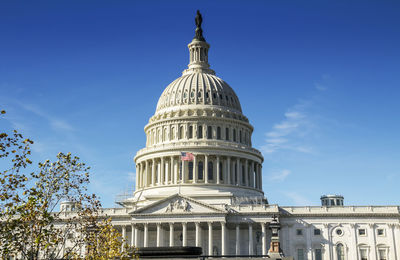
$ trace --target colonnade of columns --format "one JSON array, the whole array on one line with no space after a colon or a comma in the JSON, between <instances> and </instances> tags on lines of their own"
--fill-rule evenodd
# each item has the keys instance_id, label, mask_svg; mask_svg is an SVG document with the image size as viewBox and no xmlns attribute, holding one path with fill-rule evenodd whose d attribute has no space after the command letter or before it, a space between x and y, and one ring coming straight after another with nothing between
<instances>
[{"instance_id":1,"label":"colonnade of columns","mask_svg":"<svg viewBox=\"0 0 400 260\"><path fill-rule=\"evenodd\" d=\"M237 157L201 154L194 154L194 161L181 161L180 156L170 156L157 158L141 161L136 165L136 190L143 188L166 185L172 184L191 183L209 183L235 185L249 187L262 190L262 181L261 164L255 161Z\"/></svg>"},{"instance_id":2,"label":"colonnade of columns","mask_svg":"<svg viewBox=\"0 0 400 260\"><path fill-rule=\"evenodd\" d=\"M156 238L155 242L157 247L166 246L180 246L176 244L175 237L176 227L181 228L180 242L182 246L196 246L200 247L207 245L208 250L203 252L204 255L215 255L214 248L215 244L214 237L214 232L220 232L220 245L221 247L219 255L229 255L228 248L228 228L226 222L194 222L195 226L194 233L195 231L195 240L193 245L188 243L188 222L174 223L146 223L140 224L122 225L121 228L122 237L129 241L131 246L140 247L149 247L149 228L155 226ZM268 251L267 238L267 229L268 223L235 223L235 239L236 249L234 254L238 255L242 255L244 250L249 255L254 255L254 238L256 234L253 229L259 229L261 225L261 245L262 251L257 254L267 255ZM240 232L248 232L248 244L243 244L243 234ZM127 236L127 229L129 225L131 230L130 236L129 240ZM165 232L169 232L168 241L164 238ZM243 230L243 226L248 226L248 231ZM206 237L203 237L203 233L207 230ZM203 229L204 224L207 224L207 228ZM167 231L166 227L170 228Z\"/></svg>"}]
</instances>

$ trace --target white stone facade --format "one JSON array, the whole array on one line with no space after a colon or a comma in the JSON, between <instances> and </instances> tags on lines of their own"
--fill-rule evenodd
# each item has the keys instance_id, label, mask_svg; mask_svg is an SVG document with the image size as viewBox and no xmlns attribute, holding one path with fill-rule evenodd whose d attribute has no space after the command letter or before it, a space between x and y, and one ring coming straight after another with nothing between
<instances>
[{"instance_id":1,"label":"white stone facade","mask_svg":"<svg viewBox=\"0 0 400 260\"><path fill-rule=\"evenodd\" d=\"M271 239L271 232L268 227L275 215L281 224L280 238L281 248L286 256L294 256L296 260L377 260L400 259L400 212L398 206L376 207L343 206L343 197L338 196L338 202L326 202L322 207L279 207L268 202L262 189L262 166L263 158L260 152L252 147L251 137L253 128L242 111L239 100L232 88L215 74L208 64L208 43L195 39L189 44L190 64L181 77L172 82L163 92L158 102L156 111L145 127L146 147L138 151L134 159L136 166L136 188L133 197L120 202L123 208L104 209L130 244L138 247L157 246L201 246L205 255L268 255ZM181 152L192 153L193 160L181 161Z\"/></svg>"}]
</instances>

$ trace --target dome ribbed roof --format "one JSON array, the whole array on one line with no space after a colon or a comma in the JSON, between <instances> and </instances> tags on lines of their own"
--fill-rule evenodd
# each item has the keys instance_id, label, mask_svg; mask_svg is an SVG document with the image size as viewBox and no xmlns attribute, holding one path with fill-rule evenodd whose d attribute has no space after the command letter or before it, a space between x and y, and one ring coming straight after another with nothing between
<instances>
[{"instance_id":1,"label":"dome ribbed roof","mask_svg":"<svg viewBox=\"0 0 400 260\"><path fill-rule=\"evenodd\" d=\"M198 72L191 72L193 73L186 74L169 84L160 97L157 106L156 113L172 110L176 107L187 105L202 105L219 106L242 113L240 102L232 88L227 83L217 76L208 73Z\"/></svg>"}]
</instances>

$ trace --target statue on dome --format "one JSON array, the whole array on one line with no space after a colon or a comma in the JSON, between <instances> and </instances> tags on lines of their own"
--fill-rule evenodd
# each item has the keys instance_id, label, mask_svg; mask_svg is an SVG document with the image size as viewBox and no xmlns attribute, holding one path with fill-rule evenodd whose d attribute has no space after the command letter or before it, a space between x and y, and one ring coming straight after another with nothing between
<instances>
[{"instance_id":1,"label":"statue on dome","mask_svg":"<svg viewBox=\"0 0 400 260\"><path fill-rule=\"evenodd\" d=\"M202 22L202 16L199 10L197 10L197 13L195 19L196 27L194 40L195 39L202 41L206 41L205 40L202 34L202 30L201 26Z\"/></svg>"}]
</instances>

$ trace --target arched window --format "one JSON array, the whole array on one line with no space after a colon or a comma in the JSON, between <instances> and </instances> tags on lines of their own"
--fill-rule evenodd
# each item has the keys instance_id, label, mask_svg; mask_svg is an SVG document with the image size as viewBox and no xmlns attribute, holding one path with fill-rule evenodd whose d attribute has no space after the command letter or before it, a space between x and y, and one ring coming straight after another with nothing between
<instances>
[{"instance_id":1,"label":"arched window","mask_svg":"<svg viewBox=\"0 0 400 260\"><path fill-rule=\"evenodd\" d=\"M220 140L221 138L221 128L219 127L217 127L217 139Z\"/></svg>"},{"instance_id":2,"label":"arched window","mask_svg":"<svg viewBox=\"0 0 400 260\"><path fill-rule=\"evenodd\" d=\"M339 243L338 245L337 243L336 250L337 256L337 260L345 260L344 248L343 244Z\"/></svg>"},{"instance_id":3,"label":"arched window","mask_svg":"<svg viewBox=\"0 0 400 260\"><path fill-rule=\"evenodd\" d=\"M208 162L208 180L213 180L213 162Z\"/></svg>"},{"instance_id":4,"label":"arched window","mask_svg":"<svg viewBox=\"0 0 400 260\"><path fill-rule=\"evenodd\" d=\"M172 127L171 130L170 136L170 140L174 140L175 138L175 127Z\"/></svg>"},{"instance_id":5,"label":"arched window","mask_svg":"<svg viewBox=\"0 0 400 260\"><path fill-rule=\"evenodd\" d=\"M236 142L236 129L233 129L233 141Z\"/></svg>"},{"instance_id":6,"label":"arched window","mask_svg":"<svg viewBox=\"0 0 400 260\"><path fill-rule=\"evenodd\" d=\"M189 134L189 139L192 139L193 137L193 127L191 124L189 127L188 136Z\"/></svg>"},{"instance_id":7,"label":"arched window","mask_svg":"<svg viewBox=\"0 0 400 260\"><path fill-rule=\"evenodd\" d=\"M167 128L164 128L163 131L163 141L167 141Z\"/></svg>"},{"instance_id":8,"label":"arched window","mask_svg":"<svg viewBox=\"0 0 400 260\"><path fill-rule=\"evenodd\" d=\"M198 139L202 139L203 137L203 127L204 126L200 125L198 127L197 137Z\"/></svg>"},{"instance_id":9,"label":"arched window","mask_svg":"<svg viewBox=\"0 0 400 260\"><path fill-rule=\"evenodd\" d=\"M229 140L229 129L227 126L225 133L225 138L228 142Z\"/></svg>"},{"instance_id":10,"label":"arched window","mask_svg":"<svg viewBox=\"0 0 400 260\"><path fill-rule=\"evenodd\" d=\"M184 127L182 126L180 126L179 131L179 139L183 139L184 137Z\"/></svg>"},{"instance_id":11,"label":"arched window","mask_svg":"<svg viewBox=\"0 0 400 260\"><path fill-rule=\"evenodd\" d=\"M193 162L189 161L188 166L188 178L189 180L193 180Z\"/></svg>"},{"instance_id":12,"label":"arched window","mask_svg":"<svg viewBox=\"0 0 400 260\"><path fill-rule=\"evenodd\" d=\"M212 139L212 128L213 127L209 126L207 128L207 139Z\"/></svg>"},{"instance_id":13,"label":"arched window","mask_svg":"<svg viewBox=\"0 0 400 260\"><path fill-rule=\"evenodd\" d=\"M198 179L203 180L204 176L204 173L203 175L204 171L203 163L201 160L198 164Z\"/></svg>"}]
</instances>

